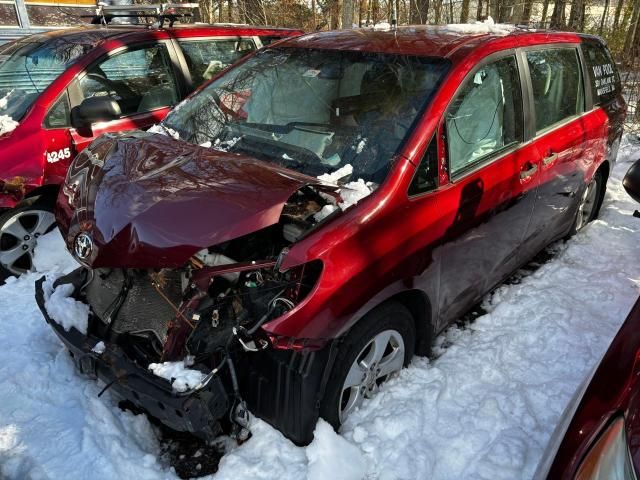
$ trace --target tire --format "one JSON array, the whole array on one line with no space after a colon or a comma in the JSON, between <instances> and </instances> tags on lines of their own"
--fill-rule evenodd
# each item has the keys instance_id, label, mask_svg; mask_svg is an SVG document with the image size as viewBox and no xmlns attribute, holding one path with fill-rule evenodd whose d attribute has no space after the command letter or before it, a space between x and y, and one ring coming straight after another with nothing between
<instances>
[{"instance_id":1,"label":"tire","mask_svg":"<svg viewBox=\"0 0 640 480\"><path fill-rule=\"evenodd\" d=\"M10 276L18 276L31 270L33 266L33 251L39 237L53 230L56 226L55 217L53 213L53 203L38 198L22 203L15 208L7 211L0 215L0 284Z\"/></svg>"},{"instance_id":2,"label":"tire","mask_svg":"<svg viewBox=\"0 0 640 480\"><path fill-rule=\"evenodd\" d=\"M599 169L594 175L582 194L575 217L574 222L568 236L572 236L583 228L589 223L598 217L599 212L606 189L602 172Z\"/></svg>"},{"instance_id":3,"label":"tire","mask_svg":"<svg viewBox=\"0 0 640 480\"><path fill-rule=\"evenodd\" d=\"M338 431L342 423L365 398L369 398L375 394L381 384L411 361L415 350L416 336L414 320L407 308L396 302L389 302L375 309L359 321L344 338L332 367L320 409L320 415ZM374 347L385 344L384 349ZM367 363L372 368L366 369ZM353 382L353 386L346 385Z\"/></svg>"}]
</instances>

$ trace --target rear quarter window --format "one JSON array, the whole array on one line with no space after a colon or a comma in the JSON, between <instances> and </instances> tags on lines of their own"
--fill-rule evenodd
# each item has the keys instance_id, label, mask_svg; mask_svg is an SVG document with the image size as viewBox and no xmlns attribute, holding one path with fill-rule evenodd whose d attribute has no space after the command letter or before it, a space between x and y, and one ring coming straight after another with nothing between
<instances>
[{"instance_id":1,"label":"rear quarter window","mask_svg":"<svg viewBox=\"0 0 640 480\"><path fill-rule=\"evenodd\" d=\"M620 78L615 64L609 52L605 46L598 42L582 43L582 48L587 66L588 79L590 81L594 105L599 105L614 99L620 93L621 89Z\"/></svg>"}]
</instances>

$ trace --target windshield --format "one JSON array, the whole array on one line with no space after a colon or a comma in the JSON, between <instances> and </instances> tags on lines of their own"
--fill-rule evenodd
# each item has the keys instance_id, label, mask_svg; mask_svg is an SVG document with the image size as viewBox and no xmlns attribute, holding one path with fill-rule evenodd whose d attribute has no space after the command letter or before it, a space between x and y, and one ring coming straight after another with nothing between
<instances>
[{"instance_id":1,"label":"windshield","mask_svg":"<svg viewBox=\"0 0 640 480\"><path fill-rule=\"evenodd\" d=\"M21 120L23 116L41 92L49 86L77 58L90 50L91 45L81 44L72 42L62 37L58 38L43 40L36 37L29 37L0 47L0 116L8 116L17 121Z\"/></svg>"},{"instance_id":2,"label":"windshield","mask_svg":"<svg viewBox=\"0 0 640 480\"><path fill-rule=\"evenodd\" d=\"M449 63L442 59L348 51L324 51L305 49L276 48L264 50L210 84L168 116L163 125L178 133L181 139L197 144L251 155L315 177L350 164L353 168L352 177L379 184L389 170L391 160L410 130L418 114L425 106L443 78Z\"/></svg>"}]
</instances>

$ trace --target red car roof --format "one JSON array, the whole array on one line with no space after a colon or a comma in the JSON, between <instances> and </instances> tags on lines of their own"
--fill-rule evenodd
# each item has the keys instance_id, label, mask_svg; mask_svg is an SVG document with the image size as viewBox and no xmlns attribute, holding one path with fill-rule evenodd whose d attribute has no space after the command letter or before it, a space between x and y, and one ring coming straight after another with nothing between
<instances>
[{"instance_id":1,"label":"red car roof","mask_svg":"<svg viewBox=\"0 0 640 480\"><path fill-rule=\"evenodd\" d=\"M377 30L366 28L313 33L286 40L278 45L289 47L341 50L348 50L441 57L449 57L462 46L474 48L494 41L513 42L513 47L520 46L531 43L570 42L580 42L579 37L573 33L569 33L516 29L507 34L493 33L461 33L445 26L418 25L399 27L395 30Z\"/></svg>"},{"instance_id":2,"label":"red car roof","mask_svg":"<svg viewBox=\"0 0 640 480\"><path fill-rule=\"evenodd\" d=\"M183 24L172 27L167 27L160 29L144 25L111 25L107 27L89 25L75 28L56 30L38 34L23 38L22 41L36 40L43 41L50 39L62 38L74 44L87 44L96 46L104 41L139 36L147 37L152 32L165 32L170 36L184 37L239 35L289 36L302 34L303 30L290 29L275 27L264 27L245 25L231 25Z\"/></svg>"}]
</instances>

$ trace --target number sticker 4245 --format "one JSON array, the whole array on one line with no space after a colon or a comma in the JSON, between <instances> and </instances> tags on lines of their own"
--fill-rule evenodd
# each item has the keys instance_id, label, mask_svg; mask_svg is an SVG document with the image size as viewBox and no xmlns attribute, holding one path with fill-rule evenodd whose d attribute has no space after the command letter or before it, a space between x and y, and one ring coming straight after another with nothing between
<instances>
[{"instance_id":1,"label":"number sticker 4245","mask_svg":"<svg viewBox=\"0 0 640 480\"><path fill-rule=\"evenodd\" d=\"M68 148L61 149L57 151L47 152L47 161L50 163L54 163L64 159L67 159L71 157L70 147L66 147Z\"/></svg>"}]
</instances>

